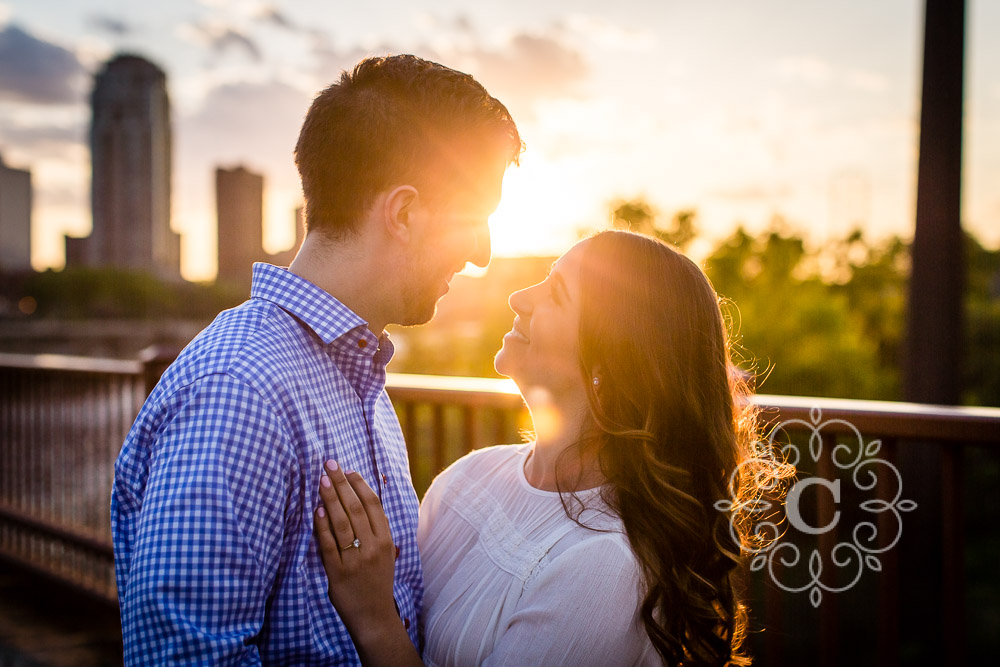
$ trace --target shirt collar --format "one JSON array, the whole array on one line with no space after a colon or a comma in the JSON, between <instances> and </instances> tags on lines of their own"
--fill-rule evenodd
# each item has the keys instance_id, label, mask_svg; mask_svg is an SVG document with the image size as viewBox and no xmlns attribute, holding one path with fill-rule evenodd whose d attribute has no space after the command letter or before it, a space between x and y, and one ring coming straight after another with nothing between
<instances>
[{"instance_id":1,"label":"shirt collar","mask_svg":"<svg viewBox=\"0 0 1000 667\"><path fill-rule=\"evenodd\" d=\"M284 268L258 262L253 264L251 290L251 298L258 298L272 302L297 318L314 331L324 344L329 345L346 334L350 333L349 339L356 349L360 340L365 340L367 344L360 349L370 348L370 354L374 354L380 339L371 332L362 318L330 294L316 285Z\"/></svg>"}]
</instances>

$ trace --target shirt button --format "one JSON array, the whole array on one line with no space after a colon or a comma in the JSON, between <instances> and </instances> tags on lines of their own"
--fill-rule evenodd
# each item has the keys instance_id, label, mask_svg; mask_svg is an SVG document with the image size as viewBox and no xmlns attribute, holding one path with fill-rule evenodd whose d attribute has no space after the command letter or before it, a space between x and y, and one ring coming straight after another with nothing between
<instances>
[{"instance_id":1,"label":"shirt button","mask_svg":"<svg viewBox=\"0 0 1000 667\"><path fill-rule=\"evenodd\" d=\"M410 625L410 621L409 618L404 618L404 627L405 629L409 629Z\"/></svg>"},{"instance_id":2,"label":"shirt button","mask_svg":"<svg viewBox=\"0 0 1000 667\"><path fill-rule=\"evenodd\" d=\"M366 348L368 344L366 340L362 339L358 341L358 347L362 349Z\"/></svg>"},{"instance_id":3,"label":"shirt button","mask_svg":"<svg viewBox=\"0 0 1000 667\"><path fill-rule=\"evenodd\" d=\"M383 485L385 485L388 483L388 479L386 475L384 474L381 475Z\"/></svg>"},{"instance_id":4,"label":"shirt button","mask_svg":"<svg viewBox=\"0 0 1000 667\"><path fill-rule=\"evenodd\" d=\"M395 548L395 558L398 559L400 555L400 549L398 545L396 545Z\"/></svg>"}]
</instances>

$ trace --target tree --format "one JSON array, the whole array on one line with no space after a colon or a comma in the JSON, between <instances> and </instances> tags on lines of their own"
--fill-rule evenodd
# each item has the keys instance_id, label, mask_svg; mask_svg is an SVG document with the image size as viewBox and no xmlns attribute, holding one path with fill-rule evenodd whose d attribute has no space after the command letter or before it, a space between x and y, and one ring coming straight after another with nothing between
<instances>
[{"instance_id":1,"label":"tree","mask_svg":"<svg viewBox=\"0 0 1000 667\"><path fill-rule=\"evenodd\" d=\"M695 223L696 213L693 209L688 209L677 211L666 228L657 223L658 211L643 199L633 199L631 200L618 200L613 203L611 217L613 227L650 235L685 250L698 233Z\"/></svg>"}]
</instances>

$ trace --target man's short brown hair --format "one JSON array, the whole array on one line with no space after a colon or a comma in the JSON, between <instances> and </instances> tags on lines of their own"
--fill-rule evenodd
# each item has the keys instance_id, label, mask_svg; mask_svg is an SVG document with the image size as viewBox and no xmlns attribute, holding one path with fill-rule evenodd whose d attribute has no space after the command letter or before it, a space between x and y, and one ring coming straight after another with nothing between
<instances>
[{"instance_id":1,"label":"man's short brown hair","mask_svg":"<svg viewBox=\"0 0 1000 667\"><path fill-rule=\"evenodd\" d=\"M485 166L499 159L515 164L523 147L519 133L506 107L491 95L471 76L409 54L364 59L316 97L306 116L294 153L306 201L306 225L308 230L321 230L334 239L352 233L379 193L397 184L412 184L424 188L421 193L432 198L476 186Z\"/></svg>"}]
</instances>

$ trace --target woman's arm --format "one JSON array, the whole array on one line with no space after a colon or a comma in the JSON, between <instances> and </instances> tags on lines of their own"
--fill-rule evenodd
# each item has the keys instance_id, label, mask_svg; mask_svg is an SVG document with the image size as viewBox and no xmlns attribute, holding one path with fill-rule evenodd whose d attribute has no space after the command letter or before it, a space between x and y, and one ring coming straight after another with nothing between
<instances>
[{"instance_id":1,"label":"woman's arm","mask_svg":"<svg viewBox=\"0 0 1000 667\"><path fill-rule=\"evenodd\" d=\"M417 666L423 664L398 614L392 592L395 552L388 521L377 496L357 472L346 473L333 461L328 461L320 486L320 494L324 504L315 511L314 522L322 559L329 581L329 597L348 629L364 665L371 667L386 665Z\"/></svg>"}]
</instances>

